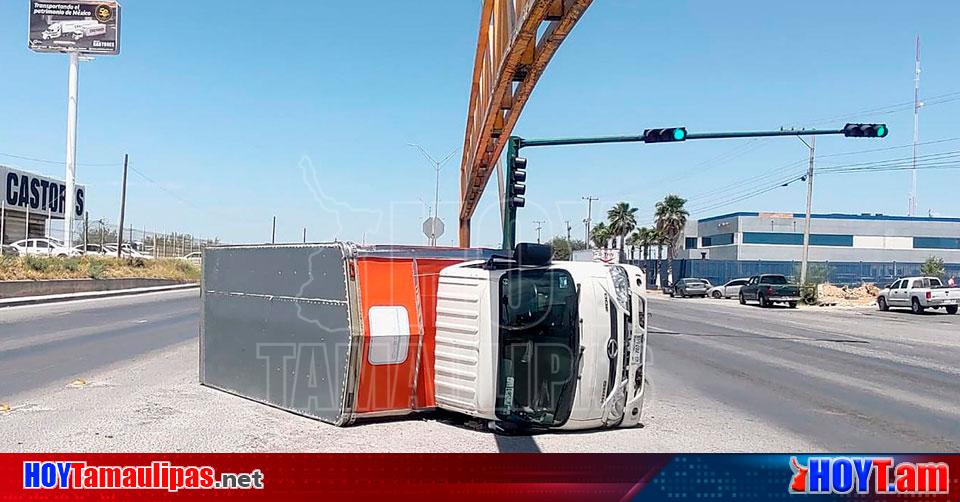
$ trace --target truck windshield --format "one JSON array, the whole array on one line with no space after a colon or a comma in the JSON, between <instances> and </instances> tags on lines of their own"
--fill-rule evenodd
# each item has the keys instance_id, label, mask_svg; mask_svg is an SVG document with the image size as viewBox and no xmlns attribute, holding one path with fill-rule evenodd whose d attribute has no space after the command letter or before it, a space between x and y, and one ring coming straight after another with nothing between
<instances>
[{"instance_id":1,"label":"truck windshield","mask_svg":"<svg viewBox=\"0 0 960 502\"><path fill-rule=\"evenodd\" d=\"M788 282L784 276L771 275L769 276L763 276L760 282L764 284L781 285L788 284Z\"/></svg>"},{"instance_id":2,"label":"truck windshield","mask_svg":"<svg viewBox=\"0 0 960 502\"><path fill-rule=\"evenodd\" d=\"M507 272L500 280L500 325L496 413L499 419L528 425L547 427L564 425L571 412L576 377L575 369L579 352L579 334L578 291L571 275L565 270L530 269Z\"/></svg>"}]
</instances>

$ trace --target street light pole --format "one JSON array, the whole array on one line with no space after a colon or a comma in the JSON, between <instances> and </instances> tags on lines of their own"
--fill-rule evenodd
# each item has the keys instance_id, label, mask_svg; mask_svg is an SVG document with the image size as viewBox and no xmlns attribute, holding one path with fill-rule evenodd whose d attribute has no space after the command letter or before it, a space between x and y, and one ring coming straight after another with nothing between
<instances>
[{"instance_id":1,"label":"street light pole","mask_svg":"<svg viewBox=\"0 0 960 502\"><path fill-rule=\"evenodd\" d=\"M425 150L420 144L408 143L407 145L418 149L425 158L434 165L436 177L435 191L434 212L433 216L434 220L433 232L432 233L430 245L435 247L437 245L436 226L436 221L438 217L439 191L439 187L440 171L443 165L451 159L458 149L455 149L442 159L438 161Z\"/></svg>"},{"instance_id":2,"label":"street light pole","mask_svg":"<svg viewBox=\"0 0 960 502\"><path fill-rule=\"evenodd\" d=\"M802 258L800 276L800 282L801 286L806 283L809 255L809 249L811 218L815 155L816 136L812 136L809 144L800 137L797 137L809 147L809 161L807 173L807 184L806 205L804 227Z\"/></svg>"},{"instance_id":3,"label":"street light pole","mask_svg":"<svg viewBox=\"0 0 960 502\"><path fill-rule=\"evenodd\" d=\"M63 240L65 246L72 247L75 198L76 150L77 146L77 120L78 86L80 55L78 51L70 51L69 56L68 89L66 155L66 191L63 208L64 218L64 227Z\"/></svg>"}]
</instances>

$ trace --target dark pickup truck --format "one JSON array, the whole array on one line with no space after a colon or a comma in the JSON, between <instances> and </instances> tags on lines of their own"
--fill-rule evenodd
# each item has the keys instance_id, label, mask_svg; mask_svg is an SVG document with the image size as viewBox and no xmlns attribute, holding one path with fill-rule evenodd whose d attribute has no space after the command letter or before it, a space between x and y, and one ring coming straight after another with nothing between
<instances>
[{"instance_id":1,"label":"dark pickup truck","mask_svg":"<svg viewBox=\"0 0 960 502\"><path fill-rule=\"evenodd\" d=\"M786 303L791 308L795 308L800 300L800 289L798 285L791 283L785 276L776 274L765 274L751 277L746 285L742 286L739 295L739 302L744 305L748 301L757 301L761 307L768 307L775 303Z\"/></svg>"}]
</instances>

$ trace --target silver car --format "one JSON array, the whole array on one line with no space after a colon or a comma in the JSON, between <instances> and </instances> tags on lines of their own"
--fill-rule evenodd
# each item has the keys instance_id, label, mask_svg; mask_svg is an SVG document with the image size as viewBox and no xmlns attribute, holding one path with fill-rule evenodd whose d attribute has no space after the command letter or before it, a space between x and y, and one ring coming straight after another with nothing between
<instances>
[{"instance_id":1,"label":"silver car","mask_svg":"<svg viewBox=\"0 0 960 502\"><path fill-rule=\"evenodd\" d=\"M711 297L717 299L737 297L742 286L746 284L750 280L747 278L738 278L721 285L710 288L707 293Z\"/></svg>"}]
</instances>

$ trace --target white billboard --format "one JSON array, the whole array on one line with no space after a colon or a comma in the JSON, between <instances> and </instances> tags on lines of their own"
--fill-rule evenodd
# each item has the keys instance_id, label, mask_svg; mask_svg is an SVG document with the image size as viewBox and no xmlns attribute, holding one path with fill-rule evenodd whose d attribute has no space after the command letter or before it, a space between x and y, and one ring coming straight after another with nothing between
<instances>
[{"instance_id":1,"label":"white billboard","mask_svg":"<svg viewBox=\"0 0 960 502\"><path fill-rule=\"evenodd\" d=\"M64 181L0 165L0 193L5 211L20 211L48 215L52 218L64 219L64 210L66 190L66 185ZM85 187L81 185L76 185L74 215L81 218L85 210Z\"/></svg>"}]
</instances>

